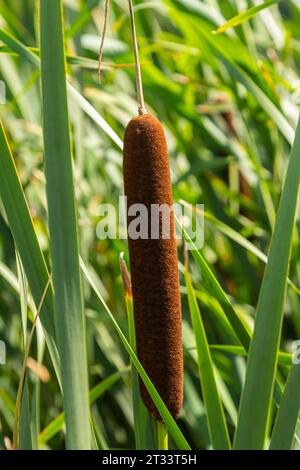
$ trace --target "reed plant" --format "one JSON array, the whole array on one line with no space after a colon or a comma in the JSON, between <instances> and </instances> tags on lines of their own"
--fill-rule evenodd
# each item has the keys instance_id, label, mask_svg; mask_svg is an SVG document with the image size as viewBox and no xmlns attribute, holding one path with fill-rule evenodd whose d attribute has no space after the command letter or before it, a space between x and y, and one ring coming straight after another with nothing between
<instances>
[{"instance_id":1,"label":"reed plant","mask_svg":"<svg viewBox=\"0 0 300 470\"><path fill-rule=\"evenodd\" d=\"M297 0L260 2L163 0L156 2L134 2L136 41L132 42L132 12L126 0L106 2L95 0L42 0L38 1L0 0L0 339L6 345L6 364L0 365L0 447L20 449L299 449L300 372L299 357L300 322L299 213L300 150L299 99L300 42L297 36L300 8ZM203 248L196 247L181 218L173 218L184 237L176 245L174 237L166 243L161 238L150 244L120 238L100 239L97 235L100 204L109 203L117 207L125 176L125 192L132 202L177 202L187 209L187 217L203 216L206 224ZM99 81L99 40L106 10L106 36L101 49L101 85Z\"/></svg>"}]
</instances>

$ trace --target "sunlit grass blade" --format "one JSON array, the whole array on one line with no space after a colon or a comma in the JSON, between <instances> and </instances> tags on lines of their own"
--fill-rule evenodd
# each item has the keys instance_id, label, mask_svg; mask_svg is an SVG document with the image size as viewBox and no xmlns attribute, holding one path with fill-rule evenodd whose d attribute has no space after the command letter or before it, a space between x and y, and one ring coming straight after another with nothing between
<instances>
[{"instance_id":1,"label":"sunlit grass blade","mask_svg":"<svg viewBox=\"0 0 300 470\"><path fill-rule=\"evenodd\" d=\"M164 423L159 421L158 420L156 424L157 432L157 446L158 450L168 451L169 446L168 432Z\"/></svg>"},{"instance_id":2,"label":"sunlit grass blade","mask_svg":"<svg viewBox=\"0 0 300 470\"><path fill-rule=\"evenodd\" d=\"M119 137L109 125L103 118L87 100L73 87L69 84L68 89L71 97L78 103L81 108L115 143L119 149L123 149L123 144L121 139Z\"/></svg>"},{"instance_id":3,"label":"sunlit grass blade","mask_svg":"<svg viewBox=\"0 0 300 470\"><path fill-rule=\"evenodd\" d=\"M210 344L210 348L212 352L215 351L220 351L226 353L228 353L234 355L238 355L247 357L247 352L242 346L230 345L221 345ZM279 350L278 357L278 364L284 366L290 367L292 362L292 355L288 353L280 351Z\"/></svg>"},{"instance_id":4,"label":"sunlit grass blade","mask_svg":"<svg viewBox=\"0 0 300 470\"><path fill-rule=\"evenodd\" d=\"M87 356L81 281L80 277L76 214L74 196L67 96L65 63L63 37L62 4L61 0L40 0L41 68L43 99L45 163L46 186L49 218L50 246L53 274L55 323L57 336L57 344L60 356L62 373L62 383L66 421L66 441L68 449L90 449L90 443Z\"/></svg>"},{"instance_id":5,"label":"sunlit grass blade","mask_svg":"<svg viewBox=\"0 0 300 470\"><path fill-rule=\"evenodd\" d=\"M290 370L284 392L280 402L271 438L270 446L270 450L291 450L293 445L300 408L300 364L294 364Z\"/></svg>"},{"instance_id":6,"label":"sunlit grass blade","mask_svg":"<svg viewBox=\"0 0 300 470\"><path fill-rule=\"evenodd\" d=\"M189 308L195 338L198 357L198 363L201 386L203 395L210 436L213 449L218 450L229 450L231 446L223 408L217 386L213 368L213 364L201 315L195 293L192 284L188 268L187 255L186 253L185 274L185 281L187 289Z\"/></svg>"},{"instance_id":7,"label":"sunlit grass blade","mask_svg":"<svg viewBox=\"0 0 300 470\"><path fill-rule=\"evenodd\" d=\"M175 443L180 450L188 450L190 447L176 423L171 415L145 371L118 324L103 298L92 279L83 261L81 259L81 268L91 287L100 301L108 315L124 346L146 387L159 412L165 423Z\"/></svg>"},{"instance_id":8,"label":"sunlit grass blade","mask_svg":"<svg viewBox=\"0 0 300 470\"><path fill-rule=\"evenodd\" d=\"M94 70L98 70L98 60L93 59L86 57L70 54L66 54L66 62L69 64L79 66L86 69ZM102 62L102 70L130 69L135 67L135 63L130 63L116 64L112 63ZM12 48L8 46L4 46L0 45L0 54L10 56L14 56L18 55ZM41 51L37 48L27 47L28 53L34 53L38 58ZM0 34L9 34L1 30Z\"/></svg>"},{"instance_id":9,"label":"sunlit grass blade","mask_svg":"<svg viewBox=\"0 0 300 470\"><path fill-rule=\"evenodd\" d=\"M224 32L229 29L237 26L247 21L255 16L261 11L275 4L278 4L280 0L268 0L260 4L250 8L244 12L243 12L239 14L227 21L222 25L215 31L214 32L215 34L219 34Z\"/></svg>"},{"instance_id":10,"label":"sunlit grass blade","mask_svg":"<svg viewBox=\"0 0 300 470\"><path fill-rule=\"evenodd\" d=\"M1 262L0 263L0 275L16 293L20 294L19 289L19 282L17 277L6 265Z\"/></svg>"},{"instance_id":11,"label":"sunlit grass blade","mask_svg":"<svg viewBox=\"0 0 300 470\"><path fill-rule=\"evenodd\" d=\"M270 248L269 257L264 276L258 303L253 338L251 344L248 358L246 378L240 406L238 423L234 443L235 449L260 449L264 448L276 370L277 358L283 316L283 312L291 250L292 238L296 207L298 198L300 174L300 123L298 123L294 144L291 153L283 190L278 211L276 224ZM257 380L258 373L264 380Z\"/></svg>"},{"instance_id":12,"label":"sunlit grass blade","mask_svg":"<svg viewBox=\"0 0 300 470\"><path fill-rule=\"evenodd\" d=\"M3 29L1 27L0 32L0 40L9 47L13 51L21 56L30 63L34 66L38 67L40 62L38 57L28 48L22 44L19 40L15 38L9 33Z\"/></svg>"},{"instance_id":13,"label":"sunlit grass blade","mask_svg":"<svg viewBox=\"0 0 300 470\"><path fill-rule=\"evenodd\" d=\"M0 122L0 195L6 214L9 226L11 231L24 268L31 292L36 306L38 306L46 285L48 281L49 275L46 264L37 239L30 213L9 146L4 131L2 124ZM59 360L55 340L55 333L53 313L53 295L51 286L47 293L41 312L41 320L43 325L50 354L58 378L60 381L60 371Z\"/></svg>"}]
</instances>

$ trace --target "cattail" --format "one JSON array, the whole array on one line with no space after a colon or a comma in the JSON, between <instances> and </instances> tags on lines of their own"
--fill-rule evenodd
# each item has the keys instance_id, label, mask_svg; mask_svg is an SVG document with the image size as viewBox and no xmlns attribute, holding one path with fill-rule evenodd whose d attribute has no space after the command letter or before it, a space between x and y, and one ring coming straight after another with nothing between
<instances>
[{"instance_id":1,"label":"cattail","mask_svg":"<svg viewBox=\"0 0 300 470\"><path fill-rule=\"evenodd\" d=\"M128 209L135 204L142 204L147 208L148 238L143 239L130 236L130 229L128 235L136 336L138 357L174 419L178 417L181 409L183 396L183 369L180 292L179 285L177 246L176 244L168 152L164 133L161 123L154 117L148 114L143 114L132 119L126 128L124 144L124 182ZM151 230L154 226L150 208L164 205L170 209L169 215L163 212L160 220L157 238L151 238ZM139 382L143 400L150 412L157 420L161 419L159 414L143 383ZM169 229L165 234L162 226L165 221L169 222ZM128 216L128 228L136 216Z\"/></svg>"}]
</instances>

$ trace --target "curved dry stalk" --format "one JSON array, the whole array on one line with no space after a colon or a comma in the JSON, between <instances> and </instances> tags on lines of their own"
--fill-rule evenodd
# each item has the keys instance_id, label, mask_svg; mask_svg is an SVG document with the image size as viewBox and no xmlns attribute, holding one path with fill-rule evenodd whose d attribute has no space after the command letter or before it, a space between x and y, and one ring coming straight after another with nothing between
<instances>
[{"instance_id":1,"label":"curved dry stalk","mask_svg":"<svg viewBox=\"0 0 300 470\"><path fill-rule=\"evenodd\" d=\"M101 83L102 73L102 63L103 49L105 37L107 29L108 20L110 5L110 0L105 0L105 12L103 30L101 38L99 54L98 59L98 79L99 83Z\"/></svg>"}]
</instances>

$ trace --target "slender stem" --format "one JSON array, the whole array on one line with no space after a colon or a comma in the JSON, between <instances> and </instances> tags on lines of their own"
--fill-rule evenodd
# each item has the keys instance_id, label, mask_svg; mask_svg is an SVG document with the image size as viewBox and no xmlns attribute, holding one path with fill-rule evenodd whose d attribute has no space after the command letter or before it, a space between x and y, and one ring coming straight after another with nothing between
<instances>
[{"instance_id":1,"label":"slender stem","mask_svg":"<svg viewBox=\"0 0 300 470\"><path fill-rule=\"evenodd\" d=\"M107 28L109 11L110 4L110 0L105 0L105 10L104 23L102 35L100 45L100 47L98 59L98 77L99 83L101 82L102 68L101 69L102 64L102 60L104 41L105 37Z\"/></svg>"},{"instance_id":2,"label":"slender stem","mask_svg":"<svg viewBox=\"0 0 300 470\"><path fill-rule=\"evenodd\" d=\"M158 450L168 450L168 432L166 427L164 423L160 421L157 421L157 440Z\"/></svg>"},{"instance_id":3,"label":"slender stem","mask_svg":"<svg viewBox=\"0 0 300 470\"><path fill-rule=\"evenodd\" d=\"M139 59L139 55L138 48L136 31L134 17L133 3L132 0L128 0L129 2L129 6L132 29L133 41L135 59L136 79L137 90L138 108L139 114L142 115L147 112L145 106L143 92L142 80Z\"/></svg>"}]
</instances>

